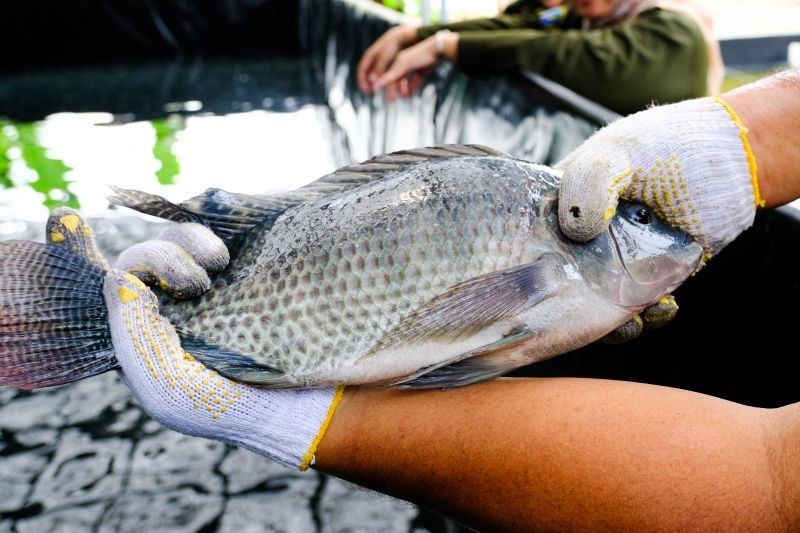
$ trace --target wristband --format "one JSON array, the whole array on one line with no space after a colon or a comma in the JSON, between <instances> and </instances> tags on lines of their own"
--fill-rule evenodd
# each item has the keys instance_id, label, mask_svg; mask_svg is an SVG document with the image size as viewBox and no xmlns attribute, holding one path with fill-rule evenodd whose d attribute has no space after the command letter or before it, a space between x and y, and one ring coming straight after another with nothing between
<instances>
[{"instance_id":1,"label":"wristband","mask_svg":"<svg viewBox=\"0 0 800 533\"><path fill-rule=\"evenodd\" d=\"M437 57L441 57L444 55L445 47L445 43L444 39L450 32L450 30L445 29L437 31L434 35L434 40L436 53Z\"/></svg>"}]
</instances>

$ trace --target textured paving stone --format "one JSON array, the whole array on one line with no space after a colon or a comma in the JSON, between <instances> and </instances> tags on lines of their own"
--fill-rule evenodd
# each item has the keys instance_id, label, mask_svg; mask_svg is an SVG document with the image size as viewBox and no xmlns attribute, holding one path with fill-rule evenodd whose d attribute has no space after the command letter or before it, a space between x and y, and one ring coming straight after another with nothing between
<instances>
[{"instance_id":1,"label":"textured paving stone","mask_svg":"<svg viewBox=\"0 0 800 533\"><path fill-rule=\"evenodd\" d=\"M31 448L41 446L53 446L54 448L59 436L59 432L57 429L41 428L43 429L33 428L16 432L14 438L18 443L26 448Z\"/></svg>"},{"instance_id":2,"label":"textured paving stone","mask_svg":"<svg viewBox=\"0 0 800 533\"><path fill-rule=\"evenodd\" d=\"M73 383L68 387L64 387L64 399L59 411L68 425L97 421L104 411L116 403L130 397L130 392L122 383L116 372L110 372Z\"/></svg>"},{"instance_id":3,"label":"textured paving stone","mask_svg":"<svg viewBox=\"0 0 800 533\"><path fill-rule=\"evenodd\" d=\"M134 451L132 462L132 472L128 488L134 491L160 492L185 486L191 486L204 493L223 493L223 479L213 471L221 461L225 451L225 445L220 442L185 436L169 430L165 430L139 441Z\"/></svg>"},{"instance_id":4,"label":"textured paving stone","mask_svg":"<svg viewBox=\"0 0 800 533\"><path fill-rule=\"evenodd\" d=\"M4 405L11 401L15 398L19 396L21 392L15 389L0 387L0 406Z\"/></svg>"},{"instance_id":5,"label":"textured paving stone","mask_svg":"<svg viewBox=\"0 0 800 533\"><path fill-rule=\"evenodd\" d=\"M416 507L406 502L388 497L335 478L327 477L319 506L319 512L323 533L365 533L378 531L386 533L410 531L411 522L418 512Z\"/></svg>"},{"instance_id":6,"label":"textured paving stone","mask_svg":"<svg viewBox=\"0 0 800 533\"><path fill-rule=\"evenodd\" d=\"M221 495L203 494L189 487L160 493L129 493L116 500L104 516L99 527L99 532L167 532L176 533L197 531L213 522L220 514L224 506L224 501Z\"/></svg>"},{"instance_id":7,"label":"textured paving stone","mask_svg":"<svg viewBox=\"0 0 800 533\"><path fill-rule=\"evenodd\" d=\"M281 490L272 492L255 492L229 498L220 526L220 532L227 533L288 532L312 532L316 530L313 515L308 503L317 489L318 483L316 476L305 478L284 479Z\"/></svg>"},{"instance_id":8,"label":"textured paving stone","mask_svg":"<svg viewBox=\"0 0 800 533\"><path fill-rule=\"evenodd\" d=\"M300 473L268 460L250 451L238 448L231 447L220 467L220 471L227 480L227 494L237 494L258 487L264 488L269 486L272 481L281 482L288 477L310 477L316 482L316 474L312 472Z\"/></svg>"},{"instance_id":9,"label":"textured paving stone","mask_svg":"<svg viewBox=\"0 0 800 533\"><path fill-rule=\"evenodd\" d=\"M9 403L0 408L0 429L15 431L36 427L58 427L64 424L63 418L58 413L58 409L63 400L65 386L52 391L40 390L27 395L19 396Z\"/></svg>"},{"instance_id":10,"label":"textured paving stone","mask_svg":"<svg viewBox=\"0 0 800 533\"><path fill-rule=\"evenodd\" d=\"M129 457L132 443L121 439L92 440L89 436L78 431L70 429L64 432L52 459L36 483L30 501L40 503L47 509L69 505L75 505L109 499L119 494L122 490L123 484L128 472Z\"/></svg>"},{"instance_id":11,"label":"textured paving stone","mask_svg":"<svg viewBox=\"0 0 800 533\"><path fill-rule=\"evenodd\" d=\"M32 480L44 469L48 462L48 458L43 454L35 452L26 452L0 458L0 512L9 511L14 511L24 506L26 498L31 489Z\"/></svg>"},{"instance_id":12,"label":"textured paving stone","mask_svg":"<svg viewBox=\"0 0 800 533\"><path fill-rule=\"evenodd\" d=\"M74 533L92 530L93 526L98 522L105 508L104 504L96 504L92 505L73 507L67 509L45 513L34 517L17 521L16 526L17 533Z\"/></svg>"}]
</instances>

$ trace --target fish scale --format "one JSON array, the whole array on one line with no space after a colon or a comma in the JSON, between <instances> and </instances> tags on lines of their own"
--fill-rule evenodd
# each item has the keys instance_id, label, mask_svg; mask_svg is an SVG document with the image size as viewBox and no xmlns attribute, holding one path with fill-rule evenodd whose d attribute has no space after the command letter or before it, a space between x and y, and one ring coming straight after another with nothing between
<instances>
[{"instance_id":1,"label":"fish scale","mask_svg":"<svg viewBox=\"0 0 800 533\"><path fill-rule=\"evenodd\" d=\"M554 192L553 181L531 180L513 159L469 161L466 157L458 169L439 160L418 166L411 177L402 172L356 190L335 201L325 200L288 211L273 225L255 265L234 283L208 292L198 302L162 304L162 312L175 323L219 343L253 354L254 360L298 377L348 364L364 355L385 335L415 309L453 285L476 276L530 261L543 251L530 232L532 212L530 198ZM250 327L239 317L253 315ZM324 302L315 296L323 292L328 295Z\"/></svg>"}]
</instances>

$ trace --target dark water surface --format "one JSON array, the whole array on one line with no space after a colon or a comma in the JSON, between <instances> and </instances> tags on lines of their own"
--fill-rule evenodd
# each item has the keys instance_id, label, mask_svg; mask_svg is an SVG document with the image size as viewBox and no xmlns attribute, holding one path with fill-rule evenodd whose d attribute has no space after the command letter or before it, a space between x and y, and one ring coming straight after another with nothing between
<instances>
[{"instance_id":1,"label":"dark water surface","mask_svg":"<svg viewBox=\"0 0 800 533\"><path fill-rule=\"evenodd\" d=\"M212 186L249 194L293 189L343 165L397 149L444 143L481 143L542 163L557 161L593 131L594 124L532 98L507 79L469 79L445 65L412 100L389 104L381 97L365 97L355 92L350 65L360 46L340 39L315 44L302 56L70 68L4 75L0 82L0 239L21 238L41 240L48 209L67 204L89 216L103 251L111 260L125 247L157 234L160 224L121 210L108 210L108 184L143 189L179 201ZM315 472L301 474L276 465L249 452L165 430L142 412L116 374L110 373L70 385L32 392L0 389L0 531L373 531L390 532L456 530L452 523L410 504L369 492Z\"/></svg>"}]
</instances>

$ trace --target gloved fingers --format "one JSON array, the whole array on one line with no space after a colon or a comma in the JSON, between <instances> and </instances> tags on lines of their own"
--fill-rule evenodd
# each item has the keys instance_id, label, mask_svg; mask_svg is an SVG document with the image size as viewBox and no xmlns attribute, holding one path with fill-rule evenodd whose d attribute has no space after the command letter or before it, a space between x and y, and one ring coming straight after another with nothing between
<instances>
[{"instance_id":1,"label":"gloved fingers","mask_svg":"<svg viewBox=\"0 0 800 533\"><path fill-rule=\"evenodd\" d=\"M116 264L117 269L131 273L145 283L158 286L173 298L182 299L198 296L210 288L211 282L205 270L196 263L194 259L175 243L161 240L151 240L131 246L120 254Z\"/></svg>"},{"instance_id":2,"label":"gloved fingers","mask_svg":"<svg viewBox=\"0 0 800 533\"><path fill-rule=\"evenodd\" d=\"M230 259L229 252L224 242L208 228L200 224L188 222L169 226L159 235L158 239L175 243L188 253L200 267L211 273L216 273L224 270Z\"/></svg>"},{"instance_id":3,"label":"gloved fingers","mask_svg":"<svg viewBox=\"0 0 800 533\"><path fill-rule=\"evenodd\" d=\"M117 261L116 268L133 274L146 283L158 286L173 298L183 299L198 296L210 288L211 282L207 272L218 272L225 268L229 260L229 255L224 243L206 227L192 223L181 223L168 228L157 239L137 244L125 250Z\"/></svg>"},{"instance_id":4,"label":"gloved fingers","mask_svg":"<svg viewBox=\"0 0 800 533\"><path fill-rule=\"evenodd\" d=\"M566 236L576 241L585 242L594 238L607 229L609 223L614 214L620 196L635 178L632 166L626 152L620 149L619 144L594 137L580 147L562 163L563 173L559 196L559 217L560 227Z\"/></svg>"},{"instance_id":5,"label":"gloved fingers","mask_svg":"<svg viewBox=\"0 0 800 533\"><path fill-rule=\"evenodd\" d=\"M61 247L66 250L85 258L95 265L99 266L105 270L109 269L108 264L100 253L96 245L91 228L87 224L77 212L70 208L63 207L53 211L49 216L46 225L46 242Z\"/></svg>"},{"instance_id":6,"label":"gloved fingers","mask_svg":"<svg viewBox=\"0 0 800 533\"><path fill-rule=\"evenodd\" d=\"M634 315L631 319L608 334L599 341L608 344L620 344L637 338L642 332L644 327L642 319L639 315Z\"/></svg>"},{"instance_id":7,"label":"gloved fingers","mask_svg":"<svg viewBox=\"0 0 800 533\"><path fill-rule=\"evenodd\" d=\"M637 338L642 332L645 327L655 329L665 326L671 322L676 315L679 308L673 296L669 294L660 299L657 303L646 308L639 314L634 316L628 321L605 336L600 341L607 344L620 344Z\"/></svg>"},{"instance_id":8,"label":"gloved fingers","mask_svg":"<svg viewBox=\"0 0 800 533\"><path fill-rule=\"evenodd\" d=\"M122 377L147 413L166 427L187 434L218 440L250 449L284 465L304 470L312 463L316 449L342 396L342 388L276 390L251 386L232 380L205 366L182 348L180 338L171 323L159 314L156 296L138 279L129 273L113 270L106 274L103 289L115 356L122 370Z\"/></svg>"},{"instance_id":9,"label":"gloved fingers","mask_svg":"<svg viewBox=\"0 0 800 533\"><path fill-rule=\"evenodd\" d=\"M103 291L109 314L111 333L115 355L121 367L124 379L148 413L167 427L191 434L202 434L200 430L225 414L243 393L246 386L230 380L205 367L181 348L180 340L170 322L159 314L155 295L133 275L113 269L106 276Z\"/></svg>"},{"instance_id":10,"label":"gloved fingers","mask_svg":"<svg viewBox=\"0 0 800 533\"><path fill-rule=\"evenodd\" d=\"M669 294L660 299L657 303L650 306L641 312L641 317L646 327L654 329L665 326L671 322L675 317L679 307L673 295Z\"/></svg>"}]
</instances>

